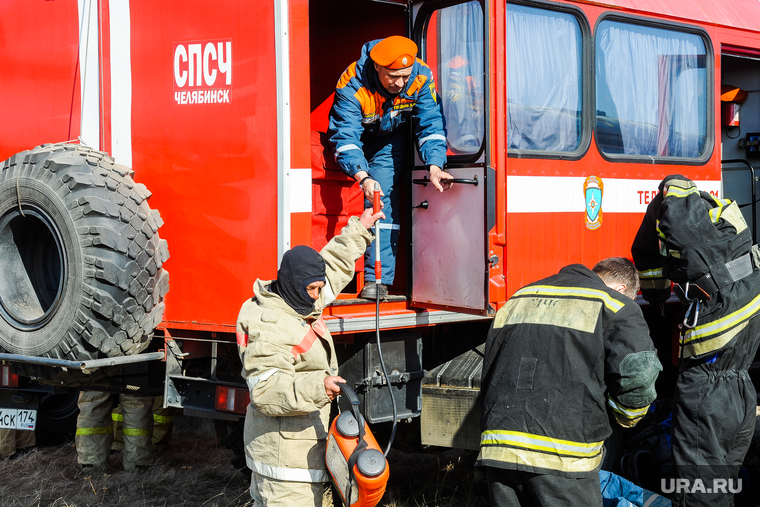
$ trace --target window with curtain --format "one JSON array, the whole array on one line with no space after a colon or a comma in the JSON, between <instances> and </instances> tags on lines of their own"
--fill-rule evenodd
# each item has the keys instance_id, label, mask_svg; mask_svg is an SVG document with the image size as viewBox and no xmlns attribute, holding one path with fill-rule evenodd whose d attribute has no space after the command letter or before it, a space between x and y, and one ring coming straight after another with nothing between
<instances>
[{"instance_id":1,"label":"window with curtain","mask_svg":"<svg viewBox=\"0 0 760 507\"><path fill-rule=\"evenodd\" d=\"M595 135L600 150L605 154L656 157L699 158L704 155L707 144L707 88L706 49L704 41L700 35L604 19L598 26L596 36L596 111L597 117Z\"/></svg>"},{"instance_id":2,"label":"window with curtain","mask_svg":"<svg viewBox=\"0 0 760 507\"><path fill-rule=\"evenodd\" d=\"M425 37L426 42L424 59L431 67L436 77L446 123L448 150L450 155L471 155L479 152L483 143L485 126L484 65L484 23L482 6L477 0L450 6L434 11L429 20Z\"/></svg>"},{"instance_id":3,"label":"window with curtain","mask_svg":"<svg viewBox=\"0 0 760 507\"><path fill-rule=\"evenodd\" d=\"M546 152L573 152L580 147L582 131L582 34L578 19L573 14L514 4L507 4L507 141L509 150L530 150Z\"/></svg>"}]
</instances>

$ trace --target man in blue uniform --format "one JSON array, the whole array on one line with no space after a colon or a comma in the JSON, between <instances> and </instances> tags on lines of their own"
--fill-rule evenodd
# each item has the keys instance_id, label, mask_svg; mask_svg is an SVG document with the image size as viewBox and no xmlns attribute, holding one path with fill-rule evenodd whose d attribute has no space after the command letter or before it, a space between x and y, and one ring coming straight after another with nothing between
<instances>
[{"instance_id":1,"label":"man in blue uniform","mask_svg":"<svg viewBox=\"0 0 760 507\"><path fill-rule=\"evenodd\" d=\"M446 162L447 143L443 117L431 70L423 61L416 58L417 46L411 39L399 36L392 36L385 39L368 42L363 46L361 57L346 69L338 82L330 115L329 138L338 164L345 173L358 181L365 196L365 207L371 207L376 183L380 186L383 210L386 218L377 224L380 233L381 249L382 280L375 280L374 268L375 258L374 246L370 244L365 255L365 286L360 296L373 299L387 296L387 286L393 283L398 242L400 218L398 180L408 156L409 133L408 128L412 128L422 163L429 167L431 183L441 192L449 188L453 177L441 169Z\"/></svg>"}]
</instances>

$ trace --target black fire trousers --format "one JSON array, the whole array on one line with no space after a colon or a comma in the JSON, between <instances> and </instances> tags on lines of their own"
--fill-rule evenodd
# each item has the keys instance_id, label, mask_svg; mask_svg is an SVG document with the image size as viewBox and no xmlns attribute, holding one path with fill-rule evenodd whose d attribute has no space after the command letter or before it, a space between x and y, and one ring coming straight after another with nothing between
<instances>
[{"instance_id":1,"label":"black fire trousers","mask_svg":"<svg viewBox=\"0 0 760 507\"><path fill-rule=\"evenodd\" d=\"M602 507L602 499L600 481L597 473L593 473L589 477L577 478L569 478L548 474L540 474L485 466L489 492L490 507L567 507L572 506L595 507Z\"/></svg>"},{"instance_id":2,"label":"black fire trousers","mask_svg":"<svg viewBox=\"0 0 760 507\"><path fill-rule=\"evenodd\" d=\"M756 418L756 392L746 368L746 363L730 365L741 369L723 369L727 358L720 357L714 364L689 361L681 369L676 387L673 417L672 442L673 484L682 486L670 494L673 507L720 506L733 506L733 492L742 489L736 478L754 433Z\"/></svg>"}]
</instances>

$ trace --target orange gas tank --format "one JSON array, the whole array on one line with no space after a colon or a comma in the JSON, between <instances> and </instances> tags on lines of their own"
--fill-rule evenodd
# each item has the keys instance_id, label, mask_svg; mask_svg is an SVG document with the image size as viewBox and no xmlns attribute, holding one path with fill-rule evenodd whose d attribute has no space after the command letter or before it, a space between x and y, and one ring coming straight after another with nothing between
<instances>
[{"instance_id":1,"label":"orange gas tank","mask_svg":"<svg viewBox=\"0 0 760 507\"><path fill-rule=\"evenodd\" d=\"M332 480L342 498L344 505L352 507L373 507L377 505L384 494L389 476L389 469L387 461L364 419L358 411L359 399L350 387L340 384L342 390L352 406L352 412L343 412L333 422L328 433L326 453L326 464ZM349 463L352 463L353 477L349 475ZM345 499L350 497L350 502Z\"/></svg>"}]
</instances>

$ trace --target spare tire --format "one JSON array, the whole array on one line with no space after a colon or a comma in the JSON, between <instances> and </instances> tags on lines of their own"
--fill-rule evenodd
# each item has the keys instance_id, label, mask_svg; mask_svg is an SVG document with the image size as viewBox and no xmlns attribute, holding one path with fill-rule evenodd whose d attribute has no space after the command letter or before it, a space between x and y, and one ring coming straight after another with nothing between
<instances>
[{"instance_id":1,"label":"spare tire","mask_svg":"<svg viewBox=\"0 0 760 507\"><path fill-rule=\"evenodd\" d=\"M169 256L166 241L159 238L157 231L163 223L158 212L149 208L147 200L150 195L145 186L133 181L134 171L116 163L105 153L74 144L41 145L13 156L3 162L0 172L0 348L9 353L80 361L138 353L148 346L152 332L162 319L169 276L162 266Z\"/></svg>"}]
</instances>

